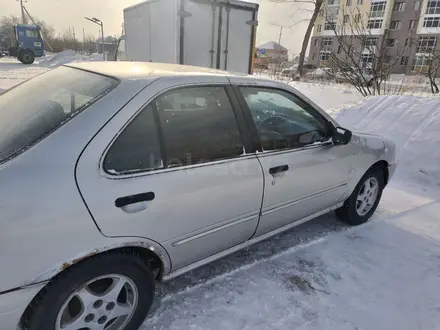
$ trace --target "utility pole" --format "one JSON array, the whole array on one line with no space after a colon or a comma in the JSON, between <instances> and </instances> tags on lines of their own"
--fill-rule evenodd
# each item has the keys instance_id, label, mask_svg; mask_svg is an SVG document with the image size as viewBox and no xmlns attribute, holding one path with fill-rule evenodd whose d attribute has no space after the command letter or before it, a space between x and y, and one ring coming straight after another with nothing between
<instances>
[{"instance_id":1,"label":"utility pole","mask_svg":"<svg viewBox=\"0 0 440 330\"><path fill-rule=\"evenodd\" d=\"M82 52L85 53L86 43L85 30L83 27L83 39Z\"/></svg>"},{"instance_id":2,"label":"utility pole","mask_svg":"<svg viewBox=\"0 0 440 330\"><path fill-rule=\"evenodd\" d=\"M297 25L298 24L306 20L299 20L299 21L295 23L292 25L282 25L273 23L269 23L270 25L279 27L280 29L279 35L279 39L278 43L281 44L282 35L284 27L285 28L290 29Z\"/></svg>"},{"instance_id":3,"label":"utility pole","mask_svg":"<svg viewBox=\"0 0 440 330\"><path fill-rule=\"evenodd\" d=\"M73 47L76 52L76 37L75 30L74 26L72 26L73 34Z\"/></svg>"},{"instance_id":4,"label":"utility pole","mask_svg":"<svg viewBox=\"0 0 440 330\"><path fill-rule=\"evenodd\" d=\"M24 0L16 0L20 2L21 13L22 19L22 24L27 24L27 21L25 13L24 4L23 5Z\"/></svg>"},{"instance_id":5,"label":"utility pole","mask_svg":"<svg viewBox=\"0 0 440 330\"><path fill-rule=\"evenodd\" d=\"M291 25L282 25L278 24L270 23L270 25L279 27L280 29L278 43L281 44L283 29L286 28L290 29L291 28L297 24Z\"/></svg>"},{"instance_id":6,"label":"utility pole","mask_svg":"<svg viewBox=\"0 0 440 330\"><path fill-rule=\"evenodd\" d=\"M278 43L281 44L282 33L283 31L283 26L280 26L279 40Z\"/></svg>"}]
</instances>

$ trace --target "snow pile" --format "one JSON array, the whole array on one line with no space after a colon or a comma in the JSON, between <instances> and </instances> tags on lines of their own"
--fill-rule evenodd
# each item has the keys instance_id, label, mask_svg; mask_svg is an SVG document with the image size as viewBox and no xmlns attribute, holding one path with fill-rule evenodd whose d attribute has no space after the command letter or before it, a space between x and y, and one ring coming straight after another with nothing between
<instances>
[{"instance_id":1,"label":"snow pile","mask_svg":"<svg viewBox=\"0 0 440 330\"><path fill-rule=\"evenodd\" d=\"M64 64L73 62L92 61L102 61L102 54L83 55L76 52L72 50L67 50L62 52L49 55L47 55L39 60L35 62L38 66L48 67L53 68L51 67L56 67Z\"/></svg>"},{"instance_id":2,"label":"snow pile","mask_svg":"<svg viewBox=\"0 0 440 330\"><path fill-rule=\"evenodd\" d=\"M341 112L336 119L342 124L357 131L366 132L382 135L394 141L397 146L399 167L396 174L397 178L414 181L423 185L431 185L440 186L440 101L437 97L425 98L410 96L379 96L368 98L364 102Z\"/></svg>"}]
</instances>

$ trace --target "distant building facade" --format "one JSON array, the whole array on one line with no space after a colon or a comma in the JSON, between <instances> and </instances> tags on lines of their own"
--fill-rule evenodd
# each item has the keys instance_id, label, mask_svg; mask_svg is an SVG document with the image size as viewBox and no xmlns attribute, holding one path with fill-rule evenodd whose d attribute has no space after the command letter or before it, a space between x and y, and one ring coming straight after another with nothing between
<instances>
[{"instance_id":1,"label":"distant building facade","mask_svg":"<svg viewBox=\"0 0 440 330\"><path fill-rule=\"evenodd\" d=\"M255 63L257 67L274 68L279 67L284 63L288 62L288 49L278 43L273 41L270 41L257 47L256 52L256 58Z\"/></svg>"},{"instance_id":2,"label":"distant building facade","mask_svg":"<svg viewBox=\"0 0 440 330\"><path fill-rule=\"evenodd\" d=\"M365 26L369 42L375 45L384 45L384 59L399 57L391 72L397 74L408 74L426 71L430 55L434 52L440 52L438 41L440 34L440 0L330 0L326 0L323 10L318 16L313 31L309 54L309 63L319 66L325 66L329 59L329 52L325 49L332 49L335 53L339 53L339 44L334 32L338 24L348 24L352 19L356 22L362 21L363 26ZM371 58L366 53L359 60L364 68ZM352 15L346 15L349 11Z\"/></svg>"}]
</instances>

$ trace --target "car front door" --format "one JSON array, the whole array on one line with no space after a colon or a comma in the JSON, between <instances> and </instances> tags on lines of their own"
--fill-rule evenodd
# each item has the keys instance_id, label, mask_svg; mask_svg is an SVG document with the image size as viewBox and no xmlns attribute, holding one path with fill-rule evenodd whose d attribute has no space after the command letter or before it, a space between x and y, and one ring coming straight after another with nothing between
<instances>
[{"instance_id":1,"label":"car front door","mask_svg":"<svg viewBox=\"0 0 440 330\"><path fill-rule=\"evenodd\" d=\"M261 217L257 231L257 236L275 229L316 214L322 213L341 202L347 195L351 169L351 161L350 146L334 145L331 140L331 133L332 129L328 120L315 108L298 96L290 91L279 88L250 86L242 85L235 88L237 94L247 114L247 118L254 130L254 134L258 136L258 158L262 165L265 178L265 189Z\"/></svg>"},{"instance_id":2,"label":"car front door","mask_svg":"<svg viewBox=\"0 0 440 330\"><path fill-rule=\"evenodd\" d=\"M90 211L105 236L136 236L148 238L161 244L169 253L173 271L248 240L255 232L259 218L263 191L263 176L261 166L255 155L249 152L249 134L244 131L244 119L234 93L224 77L197 78L196 83L189 78L171 77L155 81L120 111L91 142L79 160L77 175L79 188Z\"/></svg>"}]
</instances>

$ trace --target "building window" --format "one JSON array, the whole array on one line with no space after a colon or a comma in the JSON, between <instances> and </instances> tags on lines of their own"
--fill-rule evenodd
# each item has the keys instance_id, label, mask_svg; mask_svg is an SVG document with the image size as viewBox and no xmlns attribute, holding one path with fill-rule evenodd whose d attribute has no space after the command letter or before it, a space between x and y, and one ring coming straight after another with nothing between
<instances>
[{"instance_id":1,"label":"building window","mask_svg":"<svg viewBox=\"0 0 440 330\"><path fill-rule=\"evenodd\" d=\"M393 11L404 11L405 5L405 3L403 2L396 2L393 7Z\"/></svg>"},{"instance_id":2,"label":"building window","mask_svg":"<svg viewBox=\"0 0 440 330\"><path fill-rule=\"evenodd\" d=\"M312 54L312 60L314 61L316 57L316 54Z\"/></svg>"},{"instance_id":3,"label":"building window","mask_svg":"<svg viewBox=\"0 0 440 330\"><path fill-rule=\"evenodd\" d=\"M322 28L322 25L317 25L317 32L321 32Z\"/></svg>"},{"instance_id":4,"label":"building window","mask_svg":"<svg viewBox=\"0 0 440 330\"><path fill-rule=\"evenodd\" d=\"M319 17L322 17L320 18L324 17L324 9L321 9L319 12Z\"/></svg>"},{"instance_id":5,"label":"building window","mask_svg":"<svg viewBox=\"0 0 440 330\"><path fill-rule=\"evenodd\" d=\"M409 29L411 30L416 28L416 20L410 20Z\"/></svg>"},{"instance_id":6,"label":"building window","mask_svg":"<svg viewBox=\"0 0 440 330\"><path fill-rule=\"evenodd\" d=\"M363 5L363 0L357 0L357 5Z\"/></svg>"},{"instance_id":7,"label":"building window","mask_svg":"<svg viewBox=\"0 0 440 330\"><path fill-rule=\"evenodd\" d=\"M376 37L368 37L365 42L365 46L376 46L378 41L378 38Z\"/></svg>"},{"instance_id":8,"label":"building window","mask_svg":"<svg viewBox=\"0 0 440 330\"><path fill-rule=\"evenodd\" d=\"M324 26L324 30L335 30L336 28L336 22L326 22Z\"/></svg>"},{"instance_id":9,"label":"building window","mask_svg":"<svg viewBox=\"0 0 440 330\"><path fill-rule=\"evenodd\" d=\"M440 26L440 17L426 17L424 18L423 27L431 28L431 27L435 28Z\"/></svg>"},{"instance_id":10,"label":"building window","mask_svg":"<svg viewBox=\"0 0 440 330\"><path fill-rule=\"evenodd\" d=\"M406 65L404 66L408 65L409 59L409 57L408 56L404 56L402 57L401 58L400 65Z\"/></svg>"},{"instance_id":11,"label":"building window","mask_svg":"<svg viewBox=\"0 0 440 330\"><path fill-rule=\"evenodd\" d=\"M332 38L328 37L324 38L322 38L321 47L324 48L331 48L332 44Z\"/></svg>"},{"instance_id":12,"label":"building window","mask_svg":"<svg viewBox=\"0 0 440 330\"><path fill-rule=\"evenodd\" d=\"M419 11L420 9L420 2L421 1L417 0L414 2L414 9L415 11Z\"/></svg>"},{"instance_id":13,"label":"building window","mask_svg":"<svg viewBox=\"0 0 440 330\"><path fill-rule=\"evenodd\" d=\"M392 39L390 38L386 40L386 47L395 47L397 39L396 41L396 39Z\"/></svg>"},{"instance_id":14,"label":"building window","mask_svg":"<svg viewBox=\"0 0 440 330\"><path fill-rule=\"evenodd\" d=\"M351 6L352 2L352 0L346 0L346 6Z\"/></svg>"},{"instance_id":15,"label":"building window","mask_svg":"<svg viewBox=\"0 0 440 330\"><path fill-rule=\"evenodd\" d=\"M327 9L326 14L326 21L332 22L336 21L339 12L339 8L335 7L331 7Z\"/></svg>"},{"instance_id":16,"label":"building window","mask_svg":"<svg viewBox=\"0 0 440 330\"><path fill-rule=\"evenodd\" d=\"M372 54L362 54L361 57L361 68L371 68L374 60L374 55Z\"/></svg>"},{"instance_id":17,"label":"building window","mask_svg":"<svg viewBox=\"0 0 440 330\"><path fill-rule=\"evenodd\" d=\"M419 55L416 55L413 60L412 71L421 72L427 72L431 60L429 55L423 54Z\"/></svg>"},{"instance_id":18,"label":"building window","mask_svg":"<svg viewBox=\"0 0 440 330\"><path fill-rule=\"evenodd\" d=\"M383 17L384 15L385 10L387 1L382 1L380 2L373 2L371 5L370 10L369 17L373 18L378 17Z\"/></svg>"},{"instance_id":19,"label":"building window","mask_svg":"<svg viewBox=\"0 0 440 330\"><path fill-rule=\"evenodd\" d=\"M318 41L320 40L316 39L314 41L314 46L316 47L318 45Z\"/></svg>"},{"instance_id":20,"label":"building window","mask_svg":"<svg viewBox=\"0 0 440 330\"><path fill-rule=\"evenodd\" d=\"M388 64L389 64L391 60L391 56L387 55L384 55L383 59L383 63Z\"/></svg>"},{"instance_id":21,"label":"building window","mask_svg":"<svg viewBox=\"0 0 440 330\"><path fill-rule=\"evenodd\" d=\"M369 19L367 27L369 29L380 29L382 26L383 19Z\"/></svg>"},{"instance_id":22,"label":"building window","mask_svg":"<svg viewBox=\"0 0 440 330\"><path fill-rule=\"evenodd\" d=\"M361 14L355 14L354 19L355 22L357 23L361 21Z\"/></svg>"},{"instance_id":23,"label":"building window","mask_svg":"<svg viewBox=\"0 0 440 330\"><path fill-rule=\"evenodd\" d=\"M328 61L330 57L330 52L326 51L321 51L320 54L320 60L323 61Z\"/></svg>"},{"instance_id":24,"label":"building window","mask_svg":"<svg viewBox=\"0 0 440 330\"><path fill-rule=\"evenodd\" d=\"M396 30L400 29L401 23L401 21L391 21L390 28L392 30Z\"/></svg>"},{"instance_id":25,"label":"building window","mask_svg":"<svg viewBox=\"0 0 440 330\"><path fill-rule=\"evenodd\" d=\"M431 53L435 50L436 42L436 37L420 37L417 48L416 53Z\"/></svg>"},{"instance_id":26,"label":"building window","mask_svg":"<svg viewBox=\"0 0 440 330\"><path fill-rule=\"evenodd\" d=\"M411 38L407 38L405 41L405 47L411 47L413 43L413 40Z\"/></svg>"},{"instance_id":27,"label":"building window","mask_svg":"<svg viewBox=\"0 0 440 330\"><path fill-rule=\"evenodd\" d=\"M338 0L327 0L327 4L330 5L337 5L338 4Z\"/></svg>"},{"instance_id":28,"label":"building window","mask_svg":"<svg viewBox=\"0 0 440 330\"><path fill-rule=\"evenodd\" d=\"M440 0L429 0L427 4L426 14L440 14Z\"/></svg>"},{"instance_id":29,"label":"building window","mask_svg":"<svg viewBox=\"0 0 440 330\"><path fill-rule=\"evenodd\" d=\"M343 20L343 21L345 24L349 22L349 15L344 15Z\"/></svg>"}]
</instances>

